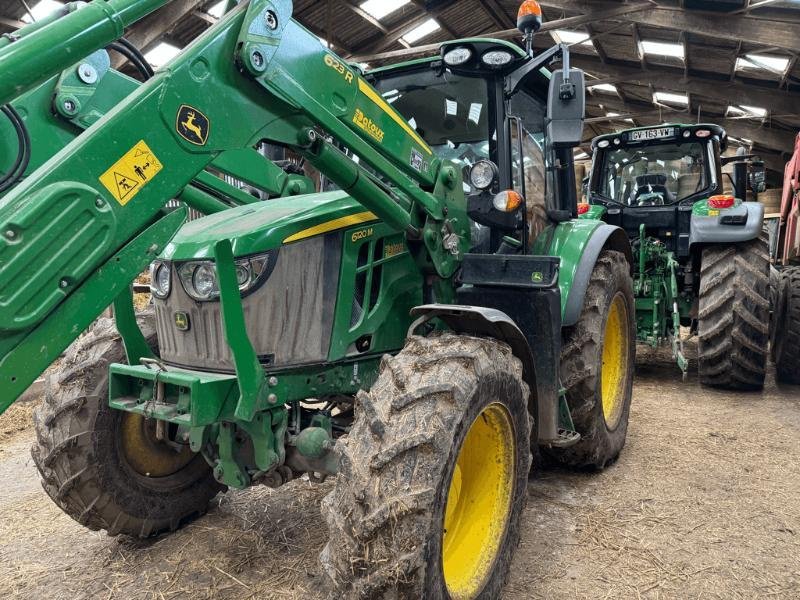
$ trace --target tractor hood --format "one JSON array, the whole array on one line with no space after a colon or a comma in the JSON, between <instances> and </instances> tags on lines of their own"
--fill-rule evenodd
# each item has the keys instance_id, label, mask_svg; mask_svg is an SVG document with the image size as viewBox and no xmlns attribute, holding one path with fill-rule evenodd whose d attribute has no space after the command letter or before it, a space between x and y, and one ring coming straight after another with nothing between
<instances>
[{"instance_id":1,"label":"tractor hood","mask_svg":"<svg viewBox=\"0 0 800 600\"><path fill-rule=\"evenodd\" d=\"M202 218L185 224L161 254L163 259L177 261L200 259L213 259L215 242L225 239L231 239L234 256L241 257L259 253L279 247L284 244L365 222L376 221L378 218L344 192L336 191L324 193L275 199L235 208Z\"/></svg>"}]
</instances>

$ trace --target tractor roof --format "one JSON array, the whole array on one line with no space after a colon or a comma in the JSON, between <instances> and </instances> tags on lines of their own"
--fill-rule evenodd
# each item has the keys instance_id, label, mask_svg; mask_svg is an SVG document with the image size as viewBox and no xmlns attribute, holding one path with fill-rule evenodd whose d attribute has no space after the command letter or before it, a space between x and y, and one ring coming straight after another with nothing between
<instances>
[{"instance_id":1,"label":"tractor roof","mask_svg":"<svg viewBox=\"0 0 800 600\"><path fill-rule=\"evenodd\" d=\"M384 66L369 70L365 73L370 75L394 71L401 71L408 68L441 60L443 55L449 50L461 47L467 47L471 49L481 49L475 55L482 54L491 49L500 49L507 50L515 56L514 65L518 66L520 61L527 58L526 53L516 44L506 40L476 37L443 42L439 47L439 51L436 55Z\"/></svg>"},{"instance_id":2,"label":"tractor roof","mask_svg":"<svg viewBox=\"0 0 800 600\"><path fill-rule=\"evenodd\" d=\"M599 136L592 140L592 149L614 146L668 144L713 137L719 138L723 151L727 145L727 134L724 128L718 125L709 123L693 124L666 123L653 126L633 128L610 134Z\"/></svg>"}]
</instances>

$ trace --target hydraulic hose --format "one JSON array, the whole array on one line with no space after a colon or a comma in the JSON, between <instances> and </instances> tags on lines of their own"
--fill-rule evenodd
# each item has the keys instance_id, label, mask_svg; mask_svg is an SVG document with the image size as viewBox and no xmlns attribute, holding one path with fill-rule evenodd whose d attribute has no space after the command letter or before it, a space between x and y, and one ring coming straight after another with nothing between
<instances>
[{"instance_id":1,"label":"hydraulic hose","mask_svg":"<svg viewBox=\"0 0 800 600\"><path fill-rule=\"evenodd\" d=\"M108 50L114 50L129 60L139 72L145 81L152 77L154 73L152 68L139 50L125 38L121 38L105 47Z\"/></svg>"},{"instance_id":2,"label":"hydraulic hose","mask_svg":"<svg viewBox=\"0 0 800 600\"><path fill-rule=\"evenodd\" d=\"M19 182L26 170L30 161L31 153L31 142L29 133L22 119L16 110L9 104L0 107L0 109L12 123L17 134L18 140L18 154L12 167L0 180L0 193L5 192Z\"/></svg>"}]
</instances>

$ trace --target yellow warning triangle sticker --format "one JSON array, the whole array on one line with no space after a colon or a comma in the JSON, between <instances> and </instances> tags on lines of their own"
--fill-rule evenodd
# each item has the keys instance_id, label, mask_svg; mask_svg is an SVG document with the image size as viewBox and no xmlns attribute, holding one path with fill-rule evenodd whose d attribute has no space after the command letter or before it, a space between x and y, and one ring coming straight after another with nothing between
<instances>
[{"instance_id":1,"label":"yellow warning triangle sticker","mask_svg":"<svg viewBox=\"0 0 800 600\"><path fill-rule=\"evenodd\" d=\"M139 184L137 182L123 174L114 171L114 175L117 187L118 194L118 198L123 199L131 193Z\"/></svg>"}]
</instances>

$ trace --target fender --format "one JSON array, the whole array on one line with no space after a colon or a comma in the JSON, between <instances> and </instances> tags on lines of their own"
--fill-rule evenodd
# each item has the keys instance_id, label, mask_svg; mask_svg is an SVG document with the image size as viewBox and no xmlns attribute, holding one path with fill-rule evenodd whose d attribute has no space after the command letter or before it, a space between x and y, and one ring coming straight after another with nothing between
<instances>
[{"instance_id":1,"label":"fender","mask_svg":"<svg viewBox=\"0 0 800 600\"><path fill-rule=\"evenodd\" d=\"M738 207L722 210L719 215L708 216L692 214L689 244L691 249L693 245L700 243L731 243L748 241L758 238L762 230L764 213L764 205L758 202L743 202ZM730 224L723 222L723 218L730 218L733 217L744 218L744 223Z\"/></svg>"},{"instance_id":2,"label":"fender","mask_svg":"<svg viewBox=\"0 0 800 600\"><path fill-rule=\"evenodd\" d=\"M438 317L453 331L457 333L488 337L504 342L510 346L513 354L521 361L523 369L523 378L530 388L529 413L536 416L531 434L532 445L536 444L540 434L540 424L547 423L557 417L557 403L549 408L547 402L540 402L537 387L536 367L530 346L525 336L511 317L499 310L477 306L436 304L416 306L411 311L411 316L416 319L409 329L409 336L422 324L433 318Z\"/></svg>"},{"instance_id":3,"label":"fender","mask_svg":"<svg viewBox=\"0 0 800 600\"><path fill-rule=\"evenodd\" d=\"M595 265L601 252L606 249L616 250L624 254L629 264L633 269L633 258L630 243L626 234L621 228L600 222L587 220L573 221L559 225L556 230L550 250L552 254L561 257L561 265L559 283L562 295L562 326L574 326L580 316L586 291Z\"/></svg>"}]
</instances>

